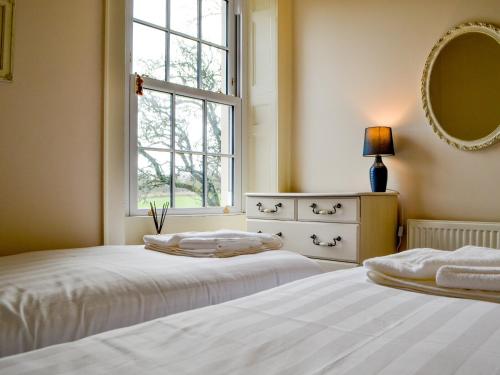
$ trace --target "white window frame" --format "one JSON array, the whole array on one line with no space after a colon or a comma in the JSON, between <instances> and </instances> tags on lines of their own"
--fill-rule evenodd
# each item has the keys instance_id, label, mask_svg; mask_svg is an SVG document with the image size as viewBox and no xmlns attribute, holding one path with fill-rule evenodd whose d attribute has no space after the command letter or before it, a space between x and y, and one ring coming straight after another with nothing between
<instances>
[{"instance_id":1,"label":"white window frame","mask_svg":"<svg viewBox=\"0 0 500 375\"><path fill-rule=\"evenodd\" d=\"M229 213L242 213L242 154L242 141L243 133L241 83L241 57L237 47L237 42L240 38L241 32L237 28L235 5L235 0L227 0L228 4L227 47L227 85L228 95L224 94L186 86L147 77L143 77L144 81L143 88L164 92L172 95L173 104L177 95L203 100L203 120L206 126L206 101L233 106L233 154L213 154L206 152L187 152L197 155L206 155L227 156L233 158L233 206L229 207ZM128 216L142 216L148 214L148 209L138 209L137 204L137 179L138 145L137 141L138 97L135 92L135 74L132 70L133 52L133 0L126 0L126 89L126 112L125 117L127 125L126 138L126 159L127 181L126 185ZM222 213L223 207L183 208L174 208L169 209L169 213L174 214L201 215ZM167 27L163 28L141 21L140 23L157 29L195 41L220 48L220 46L194 37L170 30L167 19ZM200 50L198 56L198 72L201 62ZM170 150L171 155L175 156L175 152L180 150ZM206 183L206 158L205 160L205 185ZM175 183L175 178L172 174L172 183ZM169 9L170 0L166 0ZM204 135L204 145L206 142L206 135ZM241 29L241 20L238 28ZM175 113L174 106L171 111ZM174 131L170 135L174 137ZM175 160L171 160L172 166ZM204 186L206 201L206 189ZM243 19L240 14L239 19Z\"/></svg>"}]
</instances>

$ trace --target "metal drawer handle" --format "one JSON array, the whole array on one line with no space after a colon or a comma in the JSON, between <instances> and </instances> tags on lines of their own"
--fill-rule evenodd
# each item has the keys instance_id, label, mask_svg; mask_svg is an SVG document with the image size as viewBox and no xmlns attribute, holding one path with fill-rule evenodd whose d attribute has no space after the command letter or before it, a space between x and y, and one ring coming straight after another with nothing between
<instances>
[{"instance_id":1,"label":"metal drawer handle","mask_svg":"<svg viewBox=\"0 0 500 375\"><path fill-rule=\"evenodd\" d=\"M275 234L276 236L283 237L283 236L282 232L279 232ZM263 233L260 229L257 233Z\"/></svg>"},{"instance_id":2,"label":"metal drawer handle","mask_svg":"<svg viewBox=\"0 0 500 375\"><path fill-rule=\"evenodd\" d=\"M279 203L274 206L276 208L272 209L268 208L263 208L263 204L260 202L259 201L256 205L258 208L259 212L264 213L277 213L279 208L283 207L282 203Z\"/></svg>"},{"instance_id":3,"label":"metal drawer handle","mask_svg":"<svg viewBox=\"0 0 500 375\"><path fill-rule=\"evenodd\" d=\"M342 240L340 236L333 238L333 242L321 242L316 234L314 234L309 237L313 240L313 244L317 246L324 246L333 247L337 245L337 242L339 242Z\"/></svg>"},{"instance_id":4,"label":"metal drawer handle","mask_svg":"<svg viewBox=\"0 0 500 375\"><path fill-rule=\"evenodd\" d=\"M318 209L318 207L316 203L312 203L309 207L311 207L314 214L321 215L332 215L336 213L338 208L339 209L343 206L339 203L335 204L332 206L333 210L330 210Z\"/></svg>"}]
</instances>

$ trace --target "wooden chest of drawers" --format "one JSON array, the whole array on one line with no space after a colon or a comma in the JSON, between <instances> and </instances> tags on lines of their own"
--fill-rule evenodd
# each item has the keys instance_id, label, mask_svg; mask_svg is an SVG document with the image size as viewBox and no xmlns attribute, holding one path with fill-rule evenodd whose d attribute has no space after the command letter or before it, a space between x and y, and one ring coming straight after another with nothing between
<instances>
[{"instance_id":1,"label":"wooden chest of drawers","mask_svg":"<svg viewBox=\"0 0 500 375\"><path fill-rule=\"evenodd\" d=\"M279 234L284 240L284 249L298 252L306 256L317 259L325 270L331 270L354 267L367 258L393 253L396 249L397 215L397 193L335 193L329 194L279 193L272 194L251 193L247 195L247 230Z\"/></svg>"}]
</instances>

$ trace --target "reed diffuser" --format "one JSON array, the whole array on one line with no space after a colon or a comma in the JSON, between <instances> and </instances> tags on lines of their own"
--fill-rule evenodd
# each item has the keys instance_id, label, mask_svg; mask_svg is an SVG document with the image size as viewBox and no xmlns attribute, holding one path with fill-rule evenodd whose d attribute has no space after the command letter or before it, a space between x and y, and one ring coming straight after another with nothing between
<instances>
[{"instance_id":1,"label":"reed diffuser","mask_svg":"<svg viewBox=\"0 0 500 375\"><path fill-rule=\"evenodd\" d=\"M160 217L158 217L158 214L155 202L150 202L150 213L153 218L157 234L161 234L161 233L169 207L169 202L165 202L162 207Z\"/></svg>"}]
</instances>

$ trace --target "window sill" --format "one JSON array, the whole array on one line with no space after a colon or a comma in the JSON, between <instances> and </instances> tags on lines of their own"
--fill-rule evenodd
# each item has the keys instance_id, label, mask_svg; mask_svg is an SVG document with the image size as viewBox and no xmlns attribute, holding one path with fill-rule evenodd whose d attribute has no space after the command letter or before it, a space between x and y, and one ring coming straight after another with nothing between
<instances>
[{"instance_id":1,"label":"window sill","mask_svg":"<svg viewBox=\"0 0 500 375\"><path fill-rule=\"evenodd\" d=\"M196 231L213 231L223 229L246 230L246 217L244 213L239 212L226 214L220 213L215 213L179 214L167 214L164 227L162 233L174 233ZM143 243L143 236L146 234L155 234L155 228L152 216L126 216L124 221L125 231L125 244L139 244Z\"/></svg>"},{"instance_id":2,"label":"window sill","mask_svg":"<svg viewBox=\"0 0 500 375\"><path fill-rule=\"evenodd\" d=\"M200 213L178 214L180 213L167 214L167 219L170 217L222 217L239 216L243 216L247 215L243 212L234 212L230 213ZM128 215L127 218L134 218L143 219L145 218L152 219L152 216L146 215Z\"/></svg>"}]
</instances>

